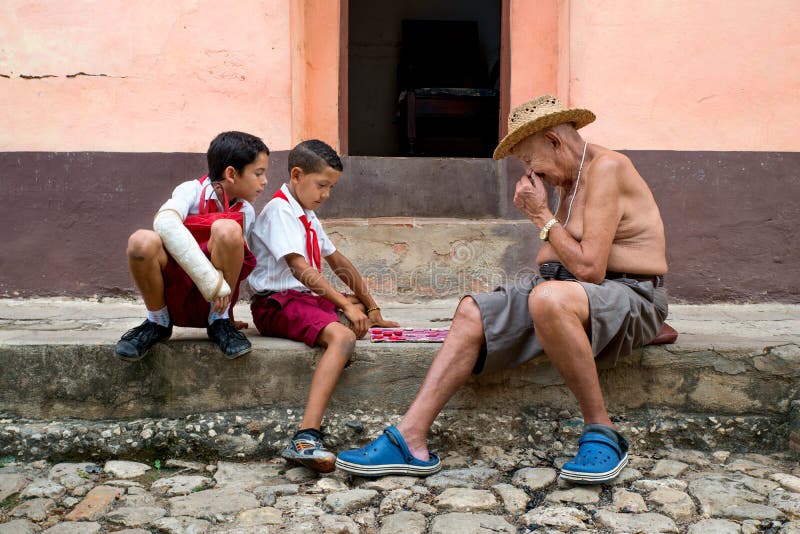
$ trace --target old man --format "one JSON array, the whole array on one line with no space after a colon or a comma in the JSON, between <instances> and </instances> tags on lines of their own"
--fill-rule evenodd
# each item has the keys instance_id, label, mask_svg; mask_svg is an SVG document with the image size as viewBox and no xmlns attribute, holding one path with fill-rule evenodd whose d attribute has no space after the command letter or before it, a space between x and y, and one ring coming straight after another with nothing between
<instances>
[{"instance_id":1,"label":"old man","mask_svg":"<svg viewBox=\"0 0 800 534\"><path fill-rule=\"evenodd\" d=\"M649 187L625 155L585 141L577 130L595 120L595 115L587 109L567 108L554 96L546 95L516 107L509 116L509 132L493 152L496 160L511 154L523 162L527 171L516 184L514 204L538 229L542 245L538 253L539 274L491 292L465 296L458 305L448 337L433 362L416 397L401 422L365 447L341 453L335 463L341 470L361 476L381 476L390 474L429 475L441 469L441 460L427 449L427 433L440 411L471 375L516 367L545 352L578 402L585 422L576 457L562 467L561 478L578 483L605 483L616 477L627 463L628 442L615 428L605 407L594 359L599 356L615 358L650 342L658 333L667 315L667 302L662 277L667 271L663 222ZM558 198L557 208L550 210L545 184L554 187Z\"/></svg>"}]
</instances>

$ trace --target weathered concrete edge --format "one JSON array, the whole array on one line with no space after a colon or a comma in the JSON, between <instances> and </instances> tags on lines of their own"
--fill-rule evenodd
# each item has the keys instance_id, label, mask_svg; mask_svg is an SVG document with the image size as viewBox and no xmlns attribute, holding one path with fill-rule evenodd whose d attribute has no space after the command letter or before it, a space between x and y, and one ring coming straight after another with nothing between
<instances>
[{"instance_id":1,"label":"weathered concrete edge","mask_svg":"<svg viewBox=\"0 0 800 534\"><path fill-rule=\"evenodd\" d=\"M207 342L176 341L156 346L148 357L137 363L124 363L114 358L112 344L32 345L0 344L0 411L24 417L45 418L81 417L87 419L146 417L180 417L191 413L269 407L301 406L304 402L313 367L320 352L292 342L259 343L250 355L233 361L224 360ZM743 413L788 418L792 402L800 397L799 346L792 343L775 347L741 347L711 350L677 345L644 348L622 358L617 367L600 370L601 383L611 412L649 408L735 416ZM333 397L332 407L343 410L381 408L388 412L404 410L414 397L439 346L434 344L377 344L359 342L353 362L345 371ZM489 412L506 410L509 405L524 409L542 407L575 407L575 400L544 356L521 368L474 378L447 406Z\"/></svg>"},{"instance_id":2,"label":"weathered concrete edge","mask_svg":"<svg viewBox=\"0 0 800 534\"><path fill-rule=\"evenodd\" d=\"M800 456L800 399L799 399L792 402L789 420L789 448Z\"/></svg>"},{"instance_id":3,"label":"weathered concrete edge","mask_svg":"<svg viewBox=\"0 0 800 534\"><path fill-rule=\"evenodd\" d=\"M0 413L0 457L12 456L22 461L45 459L51 461L98 461L114 458L153 460L157 458L230 459L256 459L273 457L280 452L300 421L301 406L270 408L193 414L180 418L148 418L92 421L83 419L33 420ZM616 426L631 442L632 452L670 448L740 452L770 452L787 451L787 420L782 416L744 414L734 417L721 417L667 410L640 409L619 413L614 417ZM430 448L446 453L470 453L483 446L506 448L531 447L543 459L574 455L583 420L572 415L578 412L544 408L508 413L490 413L472 410L445 409L436 420L429 436ZM328 411L323 424L328 447L335 451L361 446L381 434L385 427L400 421L401 413L379 409L350 411L335 408Z\"/></svg>"}]
</instances>

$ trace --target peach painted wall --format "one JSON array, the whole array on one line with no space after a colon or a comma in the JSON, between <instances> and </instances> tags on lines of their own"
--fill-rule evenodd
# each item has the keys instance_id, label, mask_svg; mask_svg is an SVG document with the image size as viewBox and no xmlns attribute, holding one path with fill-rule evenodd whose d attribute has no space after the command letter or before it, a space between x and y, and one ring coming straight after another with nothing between
<instances>
[{"instance_id":1,"label":"peach painted wall","mask_svg":"<svg viewBox=\"0 0 800 534\"><path fill-rule=\"evenodd\" d=\"M122 0L58 2L6 0L0 4L0 151L176 151L203 152L212 136L224 129L242 129L263 136L273 150L286 150L299 139L315 136L338 145L340 0L241 0L229 6L207 0L167 2ZM595 109L599 120L584 131L594 140L618 149L798 151L800 142L794 127L800 120L800 15L795 0L668 1L612 0L511 0L511 106L544 92L555 92L570 103Z\"/></svg>"},{"instance_id":2,"label":"peach painted wall","mask_svg":"<svg viewBox=\"0 0 800 534\"><path fill-rule=\"evenodd\" d=\"M800 142L797 127L800 122L800 11L797 0L694 0L690 1L582 0L569 2L569 59L568 63L569 99L572 104L590 107L598 114L598 121L585 129L589 138L617 149L800 151Z\"/></svg>"},{"instance_id":3,"label":"peach painted wall","mask_svg":"<svg viewBox=\"0 0 800 534\"><path fill-rule=\"evenodd\" d=\"M539 1L521 0L511 0L510 11L510 104L512 108L530 99L545 93L560 94L559 73L565 70L559 67L566 56L567 48L562 45L562 41L567 38L566 29L566 5L564 0L543 0Z\"/></svg>"},{"instance_id":4,"label":"peach painted wall","mask_svg":"<svg viewBox=\"0 0 800 534\"><path fill-rule=\"evenodd\" d=\"M339 149L339 124L340 22L340 0L292 0L292 46L293 96L292 143L311 138L319 138Z\"/></svg>"},{"instance_id":5,"label":"peach painted wall","mask_svg":"<svg viewBox=\"0 0 800 534\"><path fill-rule=\"evenodd\" d=\"M41 151L204 152L214 134L227 129L241 129L262 136L272 149L288 149L291 142L291 118L290 11L286 0L237 0L234 4L208 0L166 2L153 0L130 2L120 0L56 2L5 0L0 5L0 151Z\"/></svg>"}]
</instances>

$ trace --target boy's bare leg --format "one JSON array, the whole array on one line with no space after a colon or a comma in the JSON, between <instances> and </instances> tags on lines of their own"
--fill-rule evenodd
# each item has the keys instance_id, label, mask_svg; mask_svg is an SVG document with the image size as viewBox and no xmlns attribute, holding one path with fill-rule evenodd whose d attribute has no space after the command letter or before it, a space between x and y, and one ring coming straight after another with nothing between
<instances>
[{"instance_id":1,"label":"boy's bare leg","mask_svg":"<svg viewBox=\"0 0 800 534\"><path fill-rule=\"evenodd\" d=\"M397 427L413 455L421 460L429 461L429 453L427 447L427 434L436 417L449 400L469 379L476 363L484 340L483 327L479 308L472 298L466 296L458 306L449 332L442 347L435 358L414 401Z\"/></svg>"},{"instance_id":2,"label":"boy's bare leg","mask_svg":"<svg viewBox=\"0 0 800 534\"><path fill-rule=\"evenodd\" d=\"M130 236L126 252L131 274L144 299L147 310L147 318L142 324L125 332L117 343L115 349L116 356L126 361L137 361L144 357L155 343L168 339L172 332L171 322L166 306L164 288L163 269L167 266L168 257L161 240L155 231L141 229Z\"/></svg>"},{"instance_id":3,"label":"boy's bare leg","mask_svg":"<svg viewBox=\"0 0 800 534\"><path fill-rule=\"evenodd\" d=\"M211 233L207 247L212 265L221 271L232 292L237 288L244 258L244 239L241 226L235 221L228 219L222 219L214 222L211 227ZM247 326L246 323L232 321L230 315L232 293L224 297L216 297L210 305L209 310L207 333L210 339L218 344L220 349L228 359L233 359L248 353L252 350L252 345L243 333L237 331Z\"/></svg>"},{"instance_id":4,"label":"boy's bare leg","mask_svg":"<svg viewBox=\"0 0 800 534\"><path fill-rule=\"evenodd\" d=\"M167 255L160 238L155 231L142 229L136 231L130 236L126 252L130 271L148 310L156 312L165 306L163 271L167 263Z\"/></svg>"},{"instance_id":5,"label":"boy's bare leg","mask_svg":"<svg viewBox=\"0 0 800 534\"><path fill-rule=\"evenodd\" d=\"M303 418L300 428L305 429L311 428L319 429L327 406L343 369L347 363L355 348L356 338L352 330L337 322L332 322L322 330L317 339L317 343L325 348L322 356L317 364L314 372Z\"/></svg>"},{"instance_id":6,"label":"boy's bare leg","mask_svg":"<svg viewBox=\"0 0 800 534\"><path fill-rule=\"evenodd\" d=\"M232 290L237 286L244 258L244 239L241 226L235 221L228 219L221 219L214 222L211 227L211 234L208 244L208 248L211 258L211 262L217 269L221 270L226 281Z\"/></svg>"}]
</instances>

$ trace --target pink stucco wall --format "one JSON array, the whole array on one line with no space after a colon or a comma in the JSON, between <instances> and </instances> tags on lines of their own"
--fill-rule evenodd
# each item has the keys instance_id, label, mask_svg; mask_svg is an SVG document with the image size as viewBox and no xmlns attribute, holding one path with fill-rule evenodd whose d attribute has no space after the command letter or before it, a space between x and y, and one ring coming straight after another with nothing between
<instances>
[{"instance_id":1,"label":"pink stucco wall","mask_svg":"<svg viewBox=\"0 0 800 534\"><path fill-rule=\"evenodd\" d=\"M797 132L800 116L800 13L797 0L665 1L618 0L582 0L569 2L569 58L560 76L569 79L568 99L571 103L589 107L598 113L598 121L585 129L589 138L618 149L800 151L800 136Z\"/></svg>"},{"instance_id":2,"label":"pink stucco wall","mask_svg":"<svg viewBox=\"0 0 800 534\"><path fill-rule=\"evenodd\" d=\"M228 4L203 0L124 2L120 0L57 2L6 0L0 6L0 151L38 151L203 152L212 136L224 129L242 129L263 136L272 149L285 150L301 138L316 136L338 144L340 109L340 0L243 0ZM510 104L514 105L544 92L554 92L570 103L589 107L598 112L598 121L584 130L591 139L618 149L799 151L800 139L794 129L800 118L800 13L795 0L667 1L615 0L510 0Z\"/></svg>"},{"instance_id":3,"label":"pink stucco wall","mask_svg":"<svg viewBox=\"0 0 800 534\"><path fill-rule=\"evenodd\" d=\"M758 151L800 151L796 126L800 121L800 12L796 0L668 1L616 0L511 0L510 35L510 99L511 107L540 94L553 93L573 105L591 107L598 115L598 121L583 130L592 140L619 149Z\"/></svg>"},{"instance_id":4,"label":"pink stucco wall","mask_svg":"<svg viewBox=\"0 0 800 534\"><path fill-rule=\"evenodd\" d=\"M290 14L286 0L239 0L229 3L206 0L170 2L151 0L128 2L122 0L54 2L6 0L0 4L0 125L0 151L45 151L204 152L211 138L221 130L239 129L262 135L272 149L286 149L291 143L291 115Z\"/></svg>"},{"instance_id":5,"label":"pink stucco wall","mask_svg":"<svg viewBox=\"0 0 800 534\"><path fill-rule=\"evenodd\" d=\"M340 73L340 0L300 0L292 2L293 51L294 55L292 62L294 99L293 124L293 142L311 138L319 138L339 149L340 145L339 135Z\"/></svg>"},{"instance_id":6,"label":"pink stucco wall","mask_svg":"<svg viewBox=\"0 0 800 534\"><path fill-rule=\"evenodd\" d=\"M541 94L561 94L559 74L565 70L561 67L567 56L568 47L563 46L564 40L568 37L567 28L568 13L565 0L549 0L538 2L532 2L525 0L511 0L509 25L510 37L510 108L514 107Z\"/></svg>"}]
</instances>

